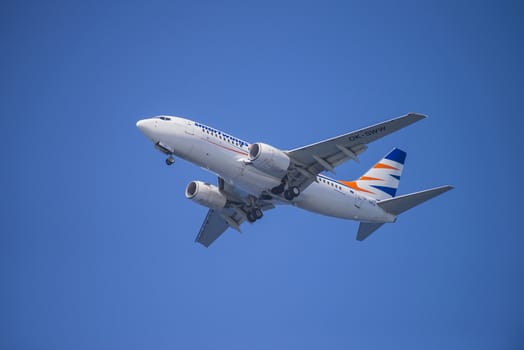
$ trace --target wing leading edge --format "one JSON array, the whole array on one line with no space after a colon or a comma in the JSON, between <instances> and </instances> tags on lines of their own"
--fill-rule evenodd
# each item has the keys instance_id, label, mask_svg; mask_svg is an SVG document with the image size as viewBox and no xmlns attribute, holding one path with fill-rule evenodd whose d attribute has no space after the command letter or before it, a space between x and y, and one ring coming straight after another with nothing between
<instances>
[{"instance_id":1,"label":"wing leading edge","mask_svg":"<svg viewBox=\"0 0 524 350\"><path fill-rule=\"evenodd\" d=\"M326 170L333 172L335 167L351 159L358 161L358 155L364 152L367 148L368 144L412 124L427 117L425 115L411 113L406 115L396 118L326 140L292 150L286 152L291 159L292 165L288 173L288 177L293 185L298 186L303 189L313 182L318 174Z\"/></svg>"}]
</instances>

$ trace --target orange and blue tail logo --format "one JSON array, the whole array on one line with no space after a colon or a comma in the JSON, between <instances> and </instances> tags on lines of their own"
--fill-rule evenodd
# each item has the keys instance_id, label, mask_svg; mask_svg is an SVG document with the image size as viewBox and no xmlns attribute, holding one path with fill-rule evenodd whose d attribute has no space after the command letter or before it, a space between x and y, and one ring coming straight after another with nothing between
<instances>
[{"instance_id":1,"label":"orange and blue tail logo","mask_svg":"<svg viewBox=\"0 0 524 350\"><path fill-rule=\"evenodd\" d=\"M369 197L380 200L394 197L398 188L406 156L406 152L399 149L395 148L357 180L353 181L340 181L340 182Z\"/></svg>"}]
</instances>

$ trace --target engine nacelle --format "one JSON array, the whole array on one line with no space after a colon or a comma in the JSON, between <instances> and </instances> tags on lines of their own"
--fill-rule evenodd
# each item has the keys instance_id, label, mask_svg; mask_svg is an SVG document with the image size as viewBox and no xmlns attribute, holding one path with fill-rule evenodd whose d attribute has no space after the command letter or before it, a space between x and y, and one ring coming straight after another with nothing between
<instances>
[{"instance_id":1,"label":"engine nacelle","mask_svg":"<svg viewBox=\"0 0 524 350\"><path fill-rule=\"evenodd\" d=\"M249 149L249 159L254 166L254 167L263 172L278 178L282 179L287 172L290 162L289 157L283 152L272 146L262 143L253 143Z\"/></svg>"},{"instance_id":2,"label":"engine nacelle","mask_svg":"<svg viewBox=\"0 0 524 350\"><path fill-rule=\"evenodd\" d=\"M225 207L227 201L227 197L220 191L218 187L201 181L193 181L188 184L186 188L185 193L186 198L190 199L195 202L206 207L213 209L217 209Z\"/></svg>"}]
</instances>

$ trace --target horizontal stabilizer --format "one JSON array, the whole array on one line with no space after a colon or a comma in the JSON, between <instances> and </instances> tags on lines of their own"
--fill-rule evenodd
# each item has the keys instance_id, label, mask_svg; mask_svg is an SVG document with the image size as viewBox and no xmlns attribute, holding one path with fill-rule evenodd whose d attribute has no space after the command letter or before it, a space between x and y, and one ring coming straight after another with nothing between
<instances>
[{"instance_id":1,"label":"horizontal stabilizer","mask_svg":"<svg viewBox=\"0 0 524 350\"><path fill-rule=\"evenodd\" d=\"M368 237L372 233L383 225L383 223L369 223L361 222L359 228L358 233L356 239L359 241L361 241Z\"/></svg>"},{"instance_id":2,"label":"horizontal stabilizer","mask_svg":"<svg viewBox=\"0 0 524 350\"><path fill-rule=\"evenodd\" d=\"M394 215L398 215L424 202L450 190L454 187L447 185L439 187L422 191L387 199L377 202L378 205L387 212Z\"/></svg>"}]
</instances>

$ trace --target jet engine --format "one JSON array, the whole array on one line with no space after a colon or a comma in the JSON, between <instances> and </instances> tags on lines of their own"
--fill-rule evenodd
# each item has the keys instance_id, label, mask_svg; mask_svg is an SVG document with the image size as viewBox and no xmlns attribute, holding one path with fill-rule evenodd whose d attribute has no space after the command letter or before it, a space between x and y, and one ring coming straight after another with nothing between
<instances>
[{"instance_id":1,"label":"jet engine","mask_svg":"<svg viewBox=\"0 0 524 350\"><path fill-rule=\"evenodd\" d=\"M262 143L254 143L249 148L249 159L254 166L254 167L263 172L278 178L282 179L287 172L290 162L289 157L283 152L272 146Z\"/></svg>"},{"instance_id":2,"label":"jet engine","mask_svg":"<svg viewBox=\"0 0 524 350\"><path fill-rule=\"evenodd\" d=\"M225 207L227 201L227 197L220 191L218 187L201 181L193 181L188 184L186 188L185 193L186 198L190 199L195 202L203 206L213 209L217 209Z\"/></svg>"}]
</instances>

